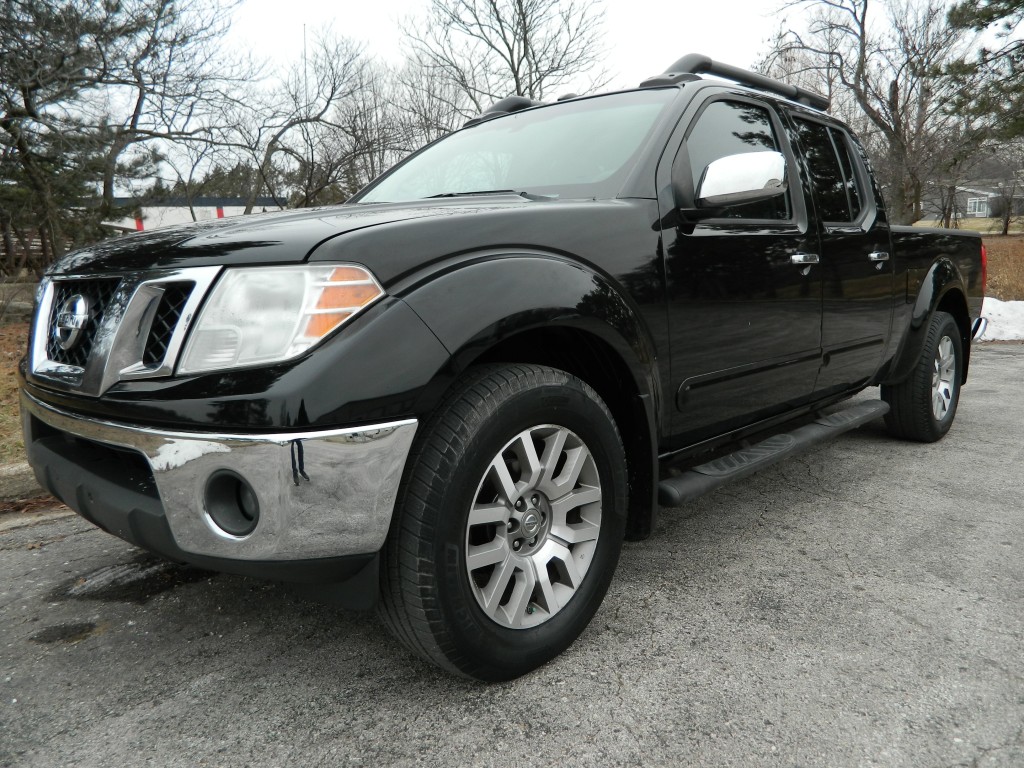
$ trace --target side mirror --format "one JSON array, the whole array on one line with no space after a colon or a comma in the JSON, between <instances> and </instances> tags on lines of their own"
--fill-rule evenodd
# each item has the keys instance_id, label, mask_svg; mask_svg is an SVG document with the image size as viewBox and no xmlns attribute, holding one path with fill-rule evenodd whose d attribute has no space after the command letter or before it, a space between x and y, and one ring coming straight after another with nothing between
<instances>
[{"instance_id":1,"label":"side mirror","mask_svg":"<svg viewBox=\"0 0 1024 768\"><path fill-rule=\"evenodd\" d=\"M706 167L696 192L696 203L698 208L717 208L754 202L771 198L784 193L787 187L785 158L781 153L772 151L730 155L715 160Z\"/></svg>"}]
</instances>

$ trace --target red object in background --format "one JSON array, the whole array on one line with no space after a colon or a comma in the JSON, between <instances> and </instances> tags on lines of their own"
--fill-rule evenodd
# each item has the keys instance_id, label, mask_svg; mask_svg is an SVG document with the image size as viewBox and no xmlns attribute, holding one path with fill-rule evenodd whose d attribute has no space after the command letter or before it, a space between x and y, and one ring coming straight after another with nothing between
<instances>
[{"instance_id":1,"label":"red object in background","mask_svg":"<svg viewBox=\"0 0 1024 768\"><path fill-rule=\"evenodd\" d=\"M136 231L144 231L144 225L141 216L136 216L135 221Z\"/></svg>"},{"instance_id":2,"label":"red object in background","mask_svg":"<svg viewBox=\"0 0 1024 768\"><path fill-rule=\"evenodd\" d=\"M983 292L987 285L987 250L983 242L981 249L981 283Z\"/></svg>"},{"instance_id":3,"label":"red object in background","mask_svg":"<svg viewBox=\"0 0 1024 768\"><path fill-rule=\"evenodd\" d=\"M224 218L224 211L222 206L217 206L216 210L218 219Z\"/></svg>"}]
</instances>

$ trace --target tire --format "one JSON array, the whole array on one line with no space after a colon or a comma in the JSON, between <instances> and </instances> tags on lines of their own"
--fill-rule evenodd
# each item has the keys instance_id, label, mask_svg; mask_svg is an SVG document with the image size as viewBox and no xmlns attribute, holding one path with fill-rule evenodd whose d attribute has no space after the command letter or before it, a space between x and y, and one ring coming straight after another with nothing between
<instances>
[{"instance_id":1,"label":"tire","mask_svg":"<svg viewBox=\"0 0 1024 768\"><path fill-rule=\"evenodd\" d=\"M949 431L956 414L963 372L963 352L960 331L953 317L945 312L935 312L932 316L920 356L910 376L899 384L881 387L881 396L891 407L885 419L890 434L900 438L924 442L938 441Z\"/></svg>"},{"instance_id":2,"label":"tire","mask_svg":"<svg viewBox=\"0 0 1024 768\"><path fill-rule=\"evenodd\" d=\"M531 365L477 368L457 385L422 428L407 463L389 535L382 553L380 617L393 635L418 656L457 674L485 681L508 680L527 673L561 653L584 631L606 594L618 560L626 523L627 491L625 456L615 422L597 393L581 380L561 370Z\"/></svg>"}]
</instances>

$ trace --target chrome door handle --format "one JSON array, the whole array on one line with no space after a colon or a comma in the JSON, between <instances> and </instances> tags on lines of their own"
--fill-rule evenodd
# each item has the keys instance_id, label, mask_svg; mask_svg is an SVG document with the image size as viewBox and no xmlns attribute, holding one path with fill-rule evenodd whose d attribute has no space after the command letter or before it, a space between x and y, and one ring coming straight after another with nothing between
<instances>
[{"instance_id":1,"label":"chrome door handle","mask_svg":"<svg viewBox=\"0 0 1024 768\"><path fill-rule=\"evenodd\" d=\"M875 251L868 255L869 260L875 262L879 262L888 261L890 257L888 252L879 251Z\"/></svg>"},{"instance_id":2,"label":"chrome door handle","mask_svg":"<svg viewBox=\"0 0 1024 768\"><path fill-rule=\"evenodd\" d=\"M818 254L797 252L791 255L790 258L791 263L799 265L816 264L820 261Z\"/></svg>"}]
</instances>

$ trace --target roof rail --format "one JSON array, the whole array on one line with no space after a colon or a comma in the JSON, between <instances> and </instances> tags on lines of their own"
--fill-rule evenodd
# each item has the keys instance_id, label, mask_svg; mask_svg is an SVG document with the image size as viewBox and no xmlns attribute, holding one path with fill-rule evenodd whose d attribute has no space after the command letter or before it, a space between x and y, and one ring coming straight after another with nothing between
<instances>
[{"instance_id":1,"label":"roof rail","mask_svg":"<svg viewBox=\"0 0 1024 768\"><path fill-rule=\"evenodd\" d=\"M524 96L518 96L512 95L498 101L493 104L476 117L472 118L464 123L464 127L468 127L507 114L536 106L542 106L544 102L533 100Z\"/></svg>"},{"instance_id":2,"label":"roof rail","mask_svg":"<svg viewBox=\"0 0 1024 768\"><path fill-rule=\"evenodd\" d=\"M669 67L663 74L647 79L640 84L641 88L653 87L676 84L693 80L695 74L706 73L719 76L753 88L781 95L815 109L826 111L830 105L828 98L814 91L793 85L750 71L715 61L705 55L692 53L684 56Z\"/></svg>"}]
</instances>

